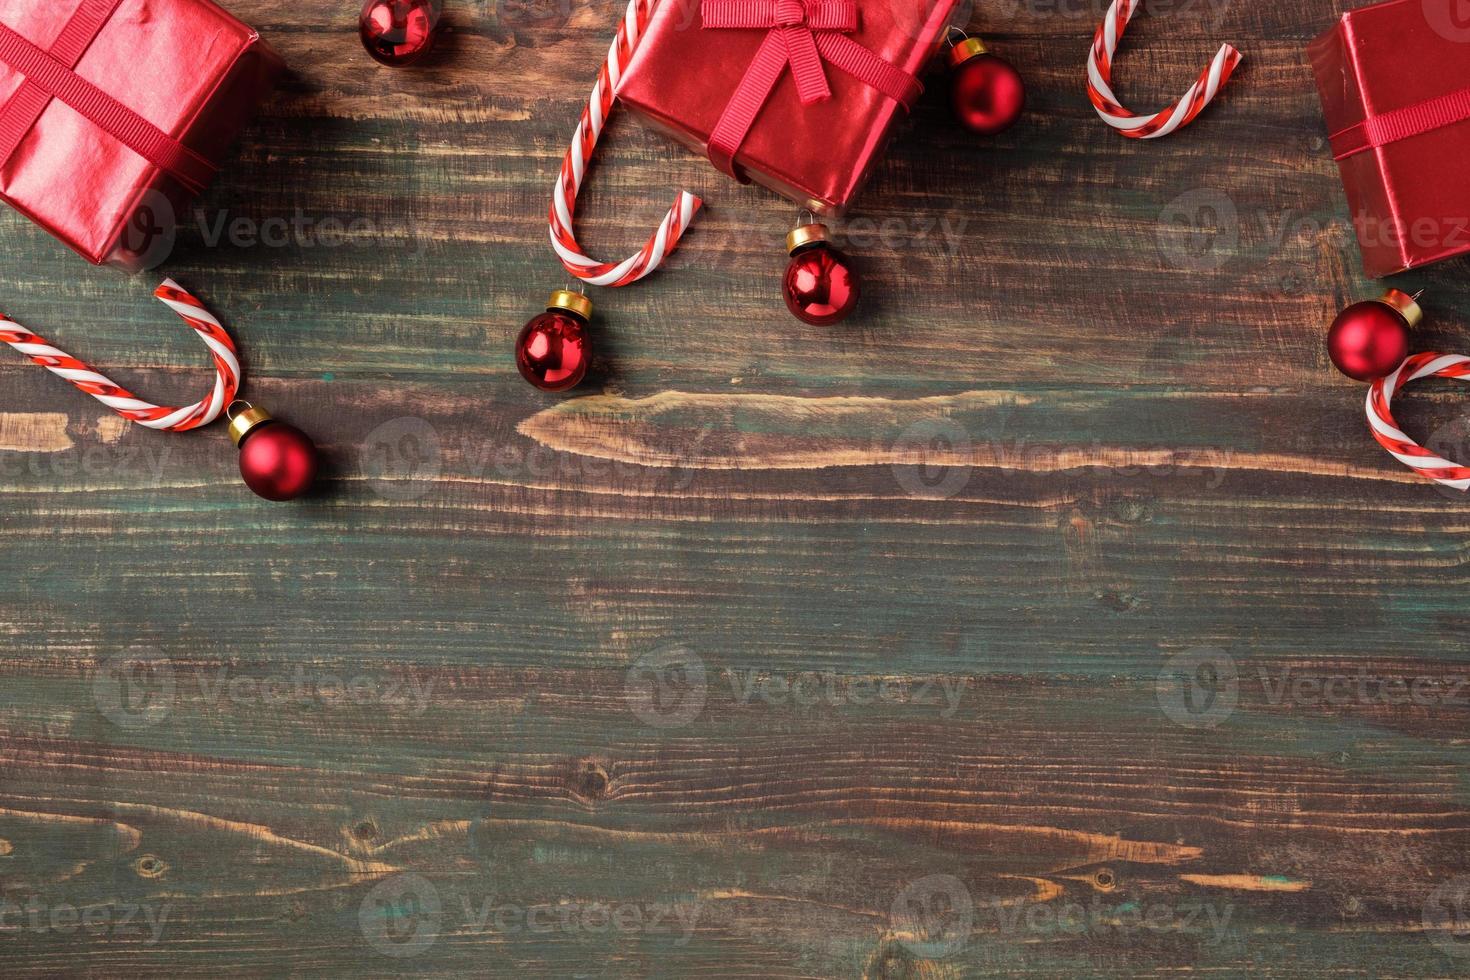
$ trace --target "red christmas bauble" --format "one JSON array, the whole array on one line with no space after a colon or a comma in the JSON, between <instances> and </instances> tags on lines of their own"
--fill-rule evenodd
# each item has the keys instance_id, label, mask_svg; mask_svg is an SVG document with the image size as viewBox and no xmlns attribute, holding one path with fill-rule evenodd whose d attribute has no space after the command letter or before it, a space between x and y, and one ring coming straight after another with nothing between
<instances>
[{"instance_id":1,"label":"red christmas bauble","mask_svg":"<svg viewBox=\"0 0 1470 980\"><path fill-rule=\"evenodd\" d=\"M1019 119L1025 104L1025 88L1021 76L1011 64L998 56L987 53L979 41L970 37L956 45L951 52L953 75L951 82L951 105L956 119L969 130L980 135L991 136L1006 130Z\"/></svg>"},{"instance_id":2,"label":"red christmas bauble","mask_svg":"<svg viewBox=\"0 0 1470 980\"><path fill-rule=\"evenodd\" d=\"M359 22L360 37L367 52L380 63L395 67L408 65L420 59L432 48L439 29L442 12L442 0L367 0L361 11Z\"/></svg>"},{"instance_id":3,"label":"red christmas bauble","mask_svg":"<svg viewBox=\"0 0 1470 980\"><path fill-rule=\"evenodd\" d=\"M267 500L284 501L298 497L309 490L316 476L318 464L317 451L311 439L291 425L271 420L252 427L239 441L239 468L244 481L253 492Z\"/></svg>"},{"instance_id":4,"label":"red christmas bauble","mask_svg":"<svg viewBox=\"0 0 1470 980\"><path fill-rule=\"evenodd\" d=\"M591 304L583 294L566 291L558 291L552 294L547 311L534 317L523 327L516 341L516 362L521 375L535 387L548 391L563 391L578 385L585 376L591 355L589 332Z\"/></svg>"},{"instance_id":5,"label":"red christmas bauble","mask_svg":"<svg viewBox=\"0 0 1470 980\"><path fill-rule=\"evenodd\" d=\"M860 297L860 278L845 255L829 245L825 225L814 224L796 228L788 237L788 248L791 258L783 279L782 294L787 307L797 318L809 324L824 325L835 323L847 317L855 308Z\"/></svg>"},{"instance_id":6,"label":"red christmas bauble","mask_svg":"<svg viewBox=\"0 0 1470 980\"><path fill-rule=\"evenodd\" d=\"M1391 373L1408 355L1410 327L1420 319L1419 308L1412 298L1397 290L1389 290L1382 299L1356 303L1345 308L1333 321L1327 339L1329 355L1334 365L1344 374L1356 380L1370 382Z\"/></svg>"}]
</instances>

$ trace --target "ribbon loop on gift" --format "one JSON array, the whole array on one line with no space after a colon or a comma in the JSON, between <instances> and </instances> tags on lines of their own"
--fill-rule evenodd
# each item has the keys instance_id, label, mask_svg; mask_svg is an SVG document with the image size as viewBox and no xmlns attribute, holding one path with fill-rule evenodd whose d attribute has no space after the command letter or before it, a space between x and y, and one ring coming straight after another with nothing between
<instances>
[{"instance_id":1,"label":"ribbon loop on gift","mask_svg":"<svg viewBox=\"0 0 1470 980\"><path fill-rule=\"evenodd\" d=\"M848 0L778 0L775 4L768 0L705 0L701 5L702 26L709 29L767 29L790 26L808 25L815 30L850 32L856 30L858 23L856 3Z\"/></svg>"},{"instance_id":2,"label":"ribbon loop on gift","mask_svg":"<svg viewBox=\"0 0 1470 980\"><path fill-rule=\"evenodd\" d=\"M703 29L763 29L769 32L755 55L710 136L707 155L718 169L743 183L748 180L734 165L734 157L787 66L791 68L799 99L806 106L832 97L824 66L829 64L909 108L923 90L917 79L845 36L859 27L856 0L700 0L701 21Z\"/></svg>"},{"instance_id":3,"label":"ribbon loop on gift","mask_svg":"<svg viewBox=\"0 0 1470 980\"><path fill-rule=\"evenodd\" d=\"M191 193L198 193L212 180L216 167L211 163L75 72L74 68L121 0L84 0L49 50L44 50L7 26L0 23L0 62L21 75L26 81L0 109L0 165L8 159L54 97L179 182Z\"/></svg>"}]
</instances>

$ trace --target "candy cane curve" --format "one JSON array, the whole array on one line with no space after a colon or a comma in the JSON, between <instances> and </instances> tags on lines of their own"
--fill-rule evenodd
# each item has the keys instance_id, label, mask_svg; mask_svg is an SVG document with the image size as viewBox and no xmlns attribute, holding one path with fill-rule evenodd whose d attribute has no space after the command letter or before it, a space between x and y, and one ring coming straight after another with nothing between
<instances>
[{"instance_id":1,"label":"candy cane curve","mask_svg":"<svg viewBox=\"0 0 1470 980\"><path fill-rule=\"evenodd\" d=\"M1458 378L1470 377L1470 357L1429 352L1411 355L1392 373L1373 382L1369 389L1366 400L1367 419L1374 438L1394 457L1420 475L1443 485L1463 491L1470 489L1470 467L1444 459L1421 446L1399 428L1390 411L1393 397L1402 384L1431 376Z\"/></svg>"},{"instance_id":2,"label":"candy cane curve","mask_svg":"<svg viewBox=\"0 0 1470 980\"><path fill-rule=\"evenodd\" d=\"M1242 59L1241 53L1229 44L1223 44L1189 89L1171 105L1151 115L1136 115L1121 105L1111 87L1111 75L1115 51L1127 25L1137 8L1139 0L1114 0L1097 30L1088 57L1088 89L1090 100L1100 117L1126 137L1146 139L1162 137L1190 123L1215 97Z\"/></svg>"},{"instance_id":3,"label":"candy cane curve","mask_svg":"<svg viewBox=\"0 0 1470 980\"><path fill-rule=\"evenodd\" d=\"M688 192L682 191L654 233L638 252L618 263L603 263L586 256L577 242L572 228L575 203L596 143L609 116L626 67L645 31L657 0L630 0L607 54L560 169L549 214L551 244L565 268L579 279L592 285L623 286L638 280L658 267L674 249L703 202Z\"/></svg>"},{"instance_id":4,"label":"candy cane curve","mask_svg":"<svg viewBox=\"0 0 1470 980\"><path fill-rule=\"evenodd\" d=\"M0 339L52 372L98 400L121 416L149 428L174 431L188 430L211 423L234 398L241 382L241 372L234 344L219 322L201 303L172 280L165 280L153 294L196 330L209 348L216 371L215 385L209 394L195 404L182 407L165 407L146 402L81 361L62 351L0 314Z\"/></svg>"}]
</instances>

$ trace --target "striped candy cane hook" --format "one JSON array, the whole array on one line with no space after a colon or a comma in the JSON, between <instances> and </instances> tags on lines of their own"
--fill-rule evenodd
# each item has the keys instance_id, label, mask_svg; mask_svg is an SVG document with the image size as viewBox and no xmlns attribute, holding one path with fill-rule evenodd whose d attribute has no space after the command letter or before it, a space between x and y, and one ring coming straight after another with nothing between
<instances>
[{"instance_id":1,"label":"striped candy cane hook","mask_svg":"<svg viewBox=\"0 0 1470 980\"><path fill-rule=\"evenodd\" d=\"M1115 51L1127 25L1137 8L1139 0L1114 0L1097 31L1088 58L1088 89L1090 100L1101 118L1126 137L1147 139L1165 136L1190 123L1218 93L1242 59L1240 52L1228 43L1222 45L1211 62L1180 99L1156 113L1140 116L1129 111L1120 104L1111 87L1111 75Z\"/></svg>"},{"instance_id":2,"label":"striped candy cane hook","mask_svg":"<svg viewBox=\"0 0 1470 980\"><path fill-rule=\"evenodd\" d=\"M1390 412L1393 397L1402 384L1431 376L1462 379L1470 376L1470 357L1426 352L1410 356L1390 374L1377 380L1370 386L1366 400L1367 419L1374 438L1394 457L1420 475L1448 487L1464 491L1470 488L1470 467L1444 459L1421 446L1401 430Z\"/></svg>"},{"instance_id":3,"label":"striped candy cane hook","mask_svg":"<svg viewBox=\"0 0 1470 980\"><path fill-rule=\"evenodd\" d=\"M674 249L703 202L683 190L651 237L638 252L618 263L603 263L586 256L572 231L575 204L590 158L610 113L626 67L646 29L657 0L630 0L607 54L564 160L556 183L549 215L551 244L566 269L580 280L594 285L623 286L638 280L659 266Z\"/></svg>"},{"instance_id":4,"label":"striped candy cane hook","mask_svg":"<svg viewBox=\"0 0 1470 980\"><path fill-rule=\"evenodd\" d=\"M195 298L171 280L166 280L153 294L198 332L210 350L216 371L216 380L213 390L196 404L182 407L165 407L146 402L81 361L62 351L0 314L0 339L52 372L98 400L121 416L149 428L173 431L192 429L212 422L233 399L240 385L241 373L234 344L217 319Z\"/></svg>"}]
</instances>

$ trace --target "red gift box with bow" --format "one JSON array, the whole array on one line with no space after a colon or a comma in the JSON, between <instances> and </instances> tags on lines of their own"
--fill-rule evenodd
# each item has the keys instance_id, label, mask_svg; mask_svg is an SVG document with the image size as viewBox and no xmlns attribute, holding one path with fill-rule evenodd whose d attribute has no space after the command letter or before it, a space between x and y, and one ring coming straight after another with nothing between
<instances>
[{"instance_id":1,"label":"red gift box with bow","mask_svg":"<svg viewBox=\"0 0 1470 980\"><path fill-rule=\"evenodd\" d=\"M207 0L0 0L0 197L93 263L136 269L163 259L159 248L174 220L213 177L217 164L284 66L253 30Z\"/></svg>"},{"instance_id":2,"label":"red gift box with bow","mask_svg":"<svg viewBox=\"0 0 1470 980\"><path fill-rule=\"evenodd\" d=\"M878 160L892 130L922 90L916 77L941 43L956 0L662 0L617 91L623 105L657 129L704 154L722 171L739 180L752 180L821 214L838 213L851 201Z\"/></svg>"},{"instance_id":3,"label":"red gift box with bow","mask_svg":"<svg viewBox=\"0 0 1470 980\"><path fill-rule=\"evenodd\" d=\"M1332 150L1344 185L1367 274L1376 278L1470 251L1470 184L1461 173L1470 151L1470 25L1456 17L1454 0L1393 0L1344 13L1336 25L1311 43L1308 49L1318 86Z\"/></svg>"}]
</instances>

